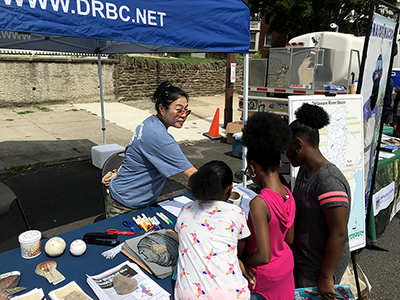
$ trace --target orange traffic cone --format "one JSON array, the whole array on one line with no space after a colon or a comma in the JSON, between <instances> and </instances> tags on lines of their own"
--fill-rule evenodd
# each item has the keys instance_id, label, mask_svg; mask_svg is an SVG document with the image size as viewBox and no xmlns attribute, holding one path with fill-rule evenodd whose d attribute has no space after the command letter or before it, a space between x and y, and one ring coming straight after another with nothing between
<instances>
[{"instance_id":1,"label":"orange traffic cone","mask_svg":"<svg viewBox=\"0 0 400 300\"><path fill-rule=\"evenodd\" d=\"M203 133L203 135L211 139L220 139L223 137L219 135L219 108L217 108L216 112L213 119L210 129L208 133Z\"/></svg>"}]
</instances>

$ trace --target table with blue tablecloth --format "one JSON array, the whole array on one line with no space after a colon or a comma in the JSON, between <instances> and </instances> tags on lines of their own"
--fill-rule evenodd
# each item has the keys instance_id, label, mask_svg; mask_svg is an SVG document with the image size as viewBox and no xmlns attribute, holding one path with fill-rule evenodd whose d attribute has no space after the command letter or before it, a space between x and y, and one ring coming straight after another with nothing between
<instances>
[{"instance_id":1,"label":"table with blue tablecloth","mask_svg":"<svg viewBox=\"0 0 400 300\"><path fill-rule=\"evenodd\" d=\"M21 257L21 252L19 248L9 251L0 254L0 274L6 273L12 271L18 271L22 274L19 286L26 288L26 292L36 288L42 288L47 298L48 293L53 290L57 289L74 280L83 290L88 295L94 299L97 298L86 282L87 275L96 275L114 267L129 259L121 253L117 254L113 259L107 259L100 254L113 247L108 246L91 244L87 244L87 249L84 255L76 257L70 254L68 249L71 242L77 239L82 239L85 234L91 232L105 232L109 229L116 229L120 231L130 230L121 223L124 221L131 221L133 216L144 214L149 217L155 216L157 212L163 212L169 219L175 223L176 217L156 204L136 212L128 213L85 226L81 228L58 235L65 240L67 247L64 253L58 257L50 257L45 254L44 247L47 239L42 240L42 253L37 257L30 259L25 259ZM57 265L57 269L66 279L56 285L50 284L44 277L40 276L35 273L36 266L40 263L48 260L55 261ZM174 282L170 276L162 280L160 280L149 274L152 279L168 292L172 294ZM119 235L117 240L121 242L125 240L146 233L135 225L137 234L132 236ZM173 229L174 225L168 225L159 219L165 229Z\"/></svg>"}]
</instances>

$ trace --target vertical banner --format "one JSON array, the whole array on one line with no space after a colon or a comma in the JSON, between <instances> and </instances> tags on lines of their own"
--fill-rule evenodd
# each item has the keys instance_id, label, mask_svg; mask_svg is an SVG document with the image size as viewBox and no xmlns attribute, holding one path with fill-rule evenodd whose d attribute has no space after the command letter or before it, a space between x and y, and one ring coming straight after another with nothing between
<instances>
[{"instance_id":1,"label":"vertical banner","mask_svg":"<svg viewBox=\"0 0 400 300\"><path fill-rule=\"evenodd\" d=\"M395 21L387 18L375 13L373 19L366 60L361 90L363 101L364 148L364 188L365 214L367 211L369 198L371 190L371 181L373 173L380 129L382 113L384 106L384 100L389 72L391 53L396 24Z\"/></svg>"}]
</instances>

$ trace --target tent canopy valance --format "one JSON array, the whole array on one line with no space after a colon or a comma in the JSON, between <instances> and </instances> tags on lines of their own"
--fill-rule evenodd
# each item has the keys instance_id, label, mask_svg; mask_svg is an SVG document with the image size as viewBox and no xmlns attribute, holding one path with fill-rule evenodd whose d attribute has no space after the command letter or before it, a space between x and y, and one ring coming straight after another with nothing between
<instances>
[{"instance_id":1,"label":"tent canopy valance","mask_svg":"<svg viewBox=\"0 0 400 300\"><path fill-rule=\"evenodd\" d=\"M1 0L0 5L0 48L56 51L86 53L153 53L176 52L217 52L248 53L250 41L250 10L242 0L203 0L199 1L165 0L42 0Z\"/></svg>"}]
</instances>

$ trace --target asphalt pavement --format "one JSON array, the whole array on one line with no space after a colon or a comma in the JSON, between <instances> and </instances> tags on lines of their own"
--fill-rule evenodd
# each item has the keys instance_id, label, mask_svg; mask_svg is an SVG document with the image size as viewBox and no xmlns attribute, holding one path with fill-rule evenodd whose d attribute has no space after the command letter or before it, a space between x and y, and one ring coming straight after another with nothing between
<instances>
[{"instance_id":1,"label":"asphalt pavement","mask_svg":"<svg viewBox=\"0 0 400 300\"><path fill-rule=\"evenodd\" d=\"M2 129L0 136L0 181L7 184L19 198L27 214L28 220L33 228L41 231L44 237L48 238L86 225L103 218L104 208L100 182L101 170L93 165L91 159L91 147L104 144L102 126L100 103L86 104L71 104L7 108L0 109L0 125ZM191 99L190 106L192 113L182 129L174 129L169 131L180 144L184 153L196 168L211 160L216 159L222 160L229 164L235 175L235 182L241 182L242 159L232 156L232 145L226 143L226 131L222 128L224 111L224 95ZM369 280L372 287L370 298L375 300L398 299L400 292L400 277L398 273L400 268L400 217L398 213L387 227L384 233L375 244L388 251L373 250L369 248L362 249L359 254L359 264ZM114 143L125 147L133 134L133 130L141 121L154 112L153 105L150 101L131 102L127 103L105 103L106 144ZM18 234L25 230L15 202L7 215L0 218L2 233L0 237L0 252L19 246L17 239ZM158 200L163 200L187 191L187 180L179 174L168 179ZM209 129L219 108L219 132L222 140L211 140L203 136ZM240 120L240 114L236 108L234 99L233 121Z\"/></svg>"}]
</instances>

